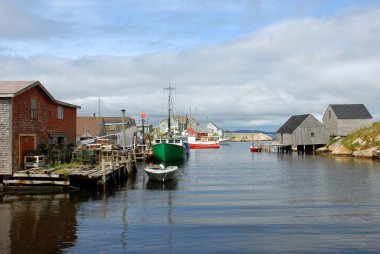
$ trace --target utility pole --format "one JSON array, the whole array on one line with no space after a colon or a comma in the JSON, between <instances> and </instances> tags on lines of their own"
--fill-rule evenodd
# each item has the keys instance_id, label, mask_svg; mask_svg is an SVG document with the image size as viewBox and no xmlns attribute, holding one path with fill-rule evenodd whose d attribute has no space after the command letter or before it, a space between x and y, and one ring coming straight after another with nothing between
<instances>
[{"instance_id":1,"label":"utility pole","mask_svg":"<svg viewBox=\"0 0 380 254\"><path fill-rule=\"evenodd\" d=\"M101 113L101 101L99 97L98 102L98 115L100 119Z\"/></svg>"},{"instance_id":2,"label":"utility pole","mask_svg":"<svg viewBox=\"0 0 380 254\"><path fill-rule=\"evenodd\" d=\"M142 125L142 129L143 145L145 145L145 119L146 115L145 113L141 113L140 115L141 117Z\"/></svg>"}]
</instances>

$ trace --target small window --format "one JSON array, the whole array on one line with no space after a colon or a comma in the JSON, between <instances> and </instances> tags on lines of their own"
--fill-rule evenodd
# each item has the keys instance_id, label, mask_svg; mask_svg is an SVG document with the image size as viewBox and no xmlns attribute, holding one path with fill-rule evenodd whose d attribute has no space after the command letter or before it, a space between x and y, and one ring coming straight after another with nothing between
<instances>
[{"instance_id":1,"label":"small window","mask_svg":"<svg viewBox=\"0 0 380 254\"><path fill-rule=\"evenodd\" d=\"M311 132L311 137L314 137L315 136L314 132Z\"/></svg>"},{"instance_id":2,"label":"small window","mask_svg":"<svg viewBox=\"0 0 380 254\"><path fill-rule=\"evenodd\" d=\"M37 117L37 100L35 99L31 99L31 117L32 119L36 119Z\"/></svg>"},{"instance_id":3,"label":"small window","mask_svg":"<svg viewBox=\"0 0 380 254\"><path fill-rule=\"evenodd\" d=\"M331 117L331 111L328 111L329 117L330 119Z\"/></svg>"},{"instance_id":4,"label":"small window","mask_svg":"<svg viewBox=\"0 0 380 254\"><path fill-rule=\"evenodd\" d=\"M58 106L57 109L57 115L58 119L64 119L63 111L63 107L62 106Z\"/></svg>"}]
</instances>

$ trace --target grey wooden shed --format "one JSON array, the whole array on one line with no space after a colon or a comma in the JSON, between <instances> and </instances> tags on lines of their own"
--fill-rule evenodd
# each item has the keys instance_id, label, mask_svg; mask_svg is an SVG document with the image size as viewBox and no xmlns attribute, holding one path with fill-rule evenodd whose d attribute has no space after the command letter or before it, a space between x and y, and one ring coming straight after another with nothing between
<instances>
[{"instance_id":1,"label":"grey wooden shed","mask_svg":"<svg viewBox=\"0 0 380 254\"><path fill-rule=\"evenodd\" d=\"M306 114L302 115L294 115L289 118L277 131L278 135L278 142L284 146L288 146L297 147L298 150L314 149L327 144L329 139L329 133L328 131L319 120L318 120L311 114Z\"/></svg>"},{"instance_id":2,"label":"grey wooden shed","mask_svg":"<svg viewBox=\"0 0 380 254\"><path fill-rule=\"evenodd\" d=\"M323 123L326 128L329 132L331 136L345 136L362 128L371 126L373 120L372 116L367 109L364 104L330 104L327 108L323 117Z\"/></svg>"}]
</instances>

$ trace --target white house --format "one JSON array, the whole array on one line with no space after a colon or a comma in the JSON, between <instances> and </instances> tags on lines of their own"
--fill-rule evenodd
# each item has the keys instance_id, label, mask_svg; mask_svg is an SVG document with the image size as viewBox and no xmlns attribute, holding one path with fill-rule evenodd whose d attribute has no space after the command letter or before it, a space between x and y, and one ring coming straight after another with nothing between
<instances>
[{"instance_id":1,"label":"white house","mask_svg":"<svg viewBox=\"0 0 380 254\"><path fill-rule=\"evenodd\" d=\"M224 136L224 130L217 126L215 123L211 122L206 125L209 132L209 133L216 134L221 137Z\"/></svg>"}]
</instances>

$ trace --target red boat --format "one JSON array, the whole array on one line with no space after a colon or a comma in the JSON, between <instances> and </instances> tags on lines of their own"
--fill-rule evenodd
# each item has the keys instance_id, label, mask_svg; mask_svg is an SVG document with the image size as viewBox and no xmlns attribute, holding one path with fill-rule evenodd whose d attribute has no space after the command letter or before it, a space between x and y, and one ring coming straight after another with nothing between
<instances>
[{"instance_id":1,"label":"red boat","mask_svg":"<svg viewBox=\"0 0 380 254\"><path fill-rule=\"evenodd\" d=\"M261 148L259 147L254 146L254 145L253 143L250 147L250 151L253 152L261 152Z\"/></svg>"},{"instance_id":2,"label":"red boat","mask_svg":"<svg viewBox=\"0 0 380 254\"><path fill-rule=\"evenodd\" d=\"M220 148L220 144L215 142L207 141L198 141L195 143L189 143L190 150L191 149L201 149L216 148Z\"/></svg>"},{"instance_id":3,"label":"red boat","mask_svg":"<svg viewBox=\"0 0 380 254\"><path fill-rule=\"evenodd\" d=\"M220 146L219 142L215 141L207 140L196 140L196 138L191 136L188 137L188 142L190 149L203 149L216 148L220 148Z\"/></svg>"}]
</instances>

